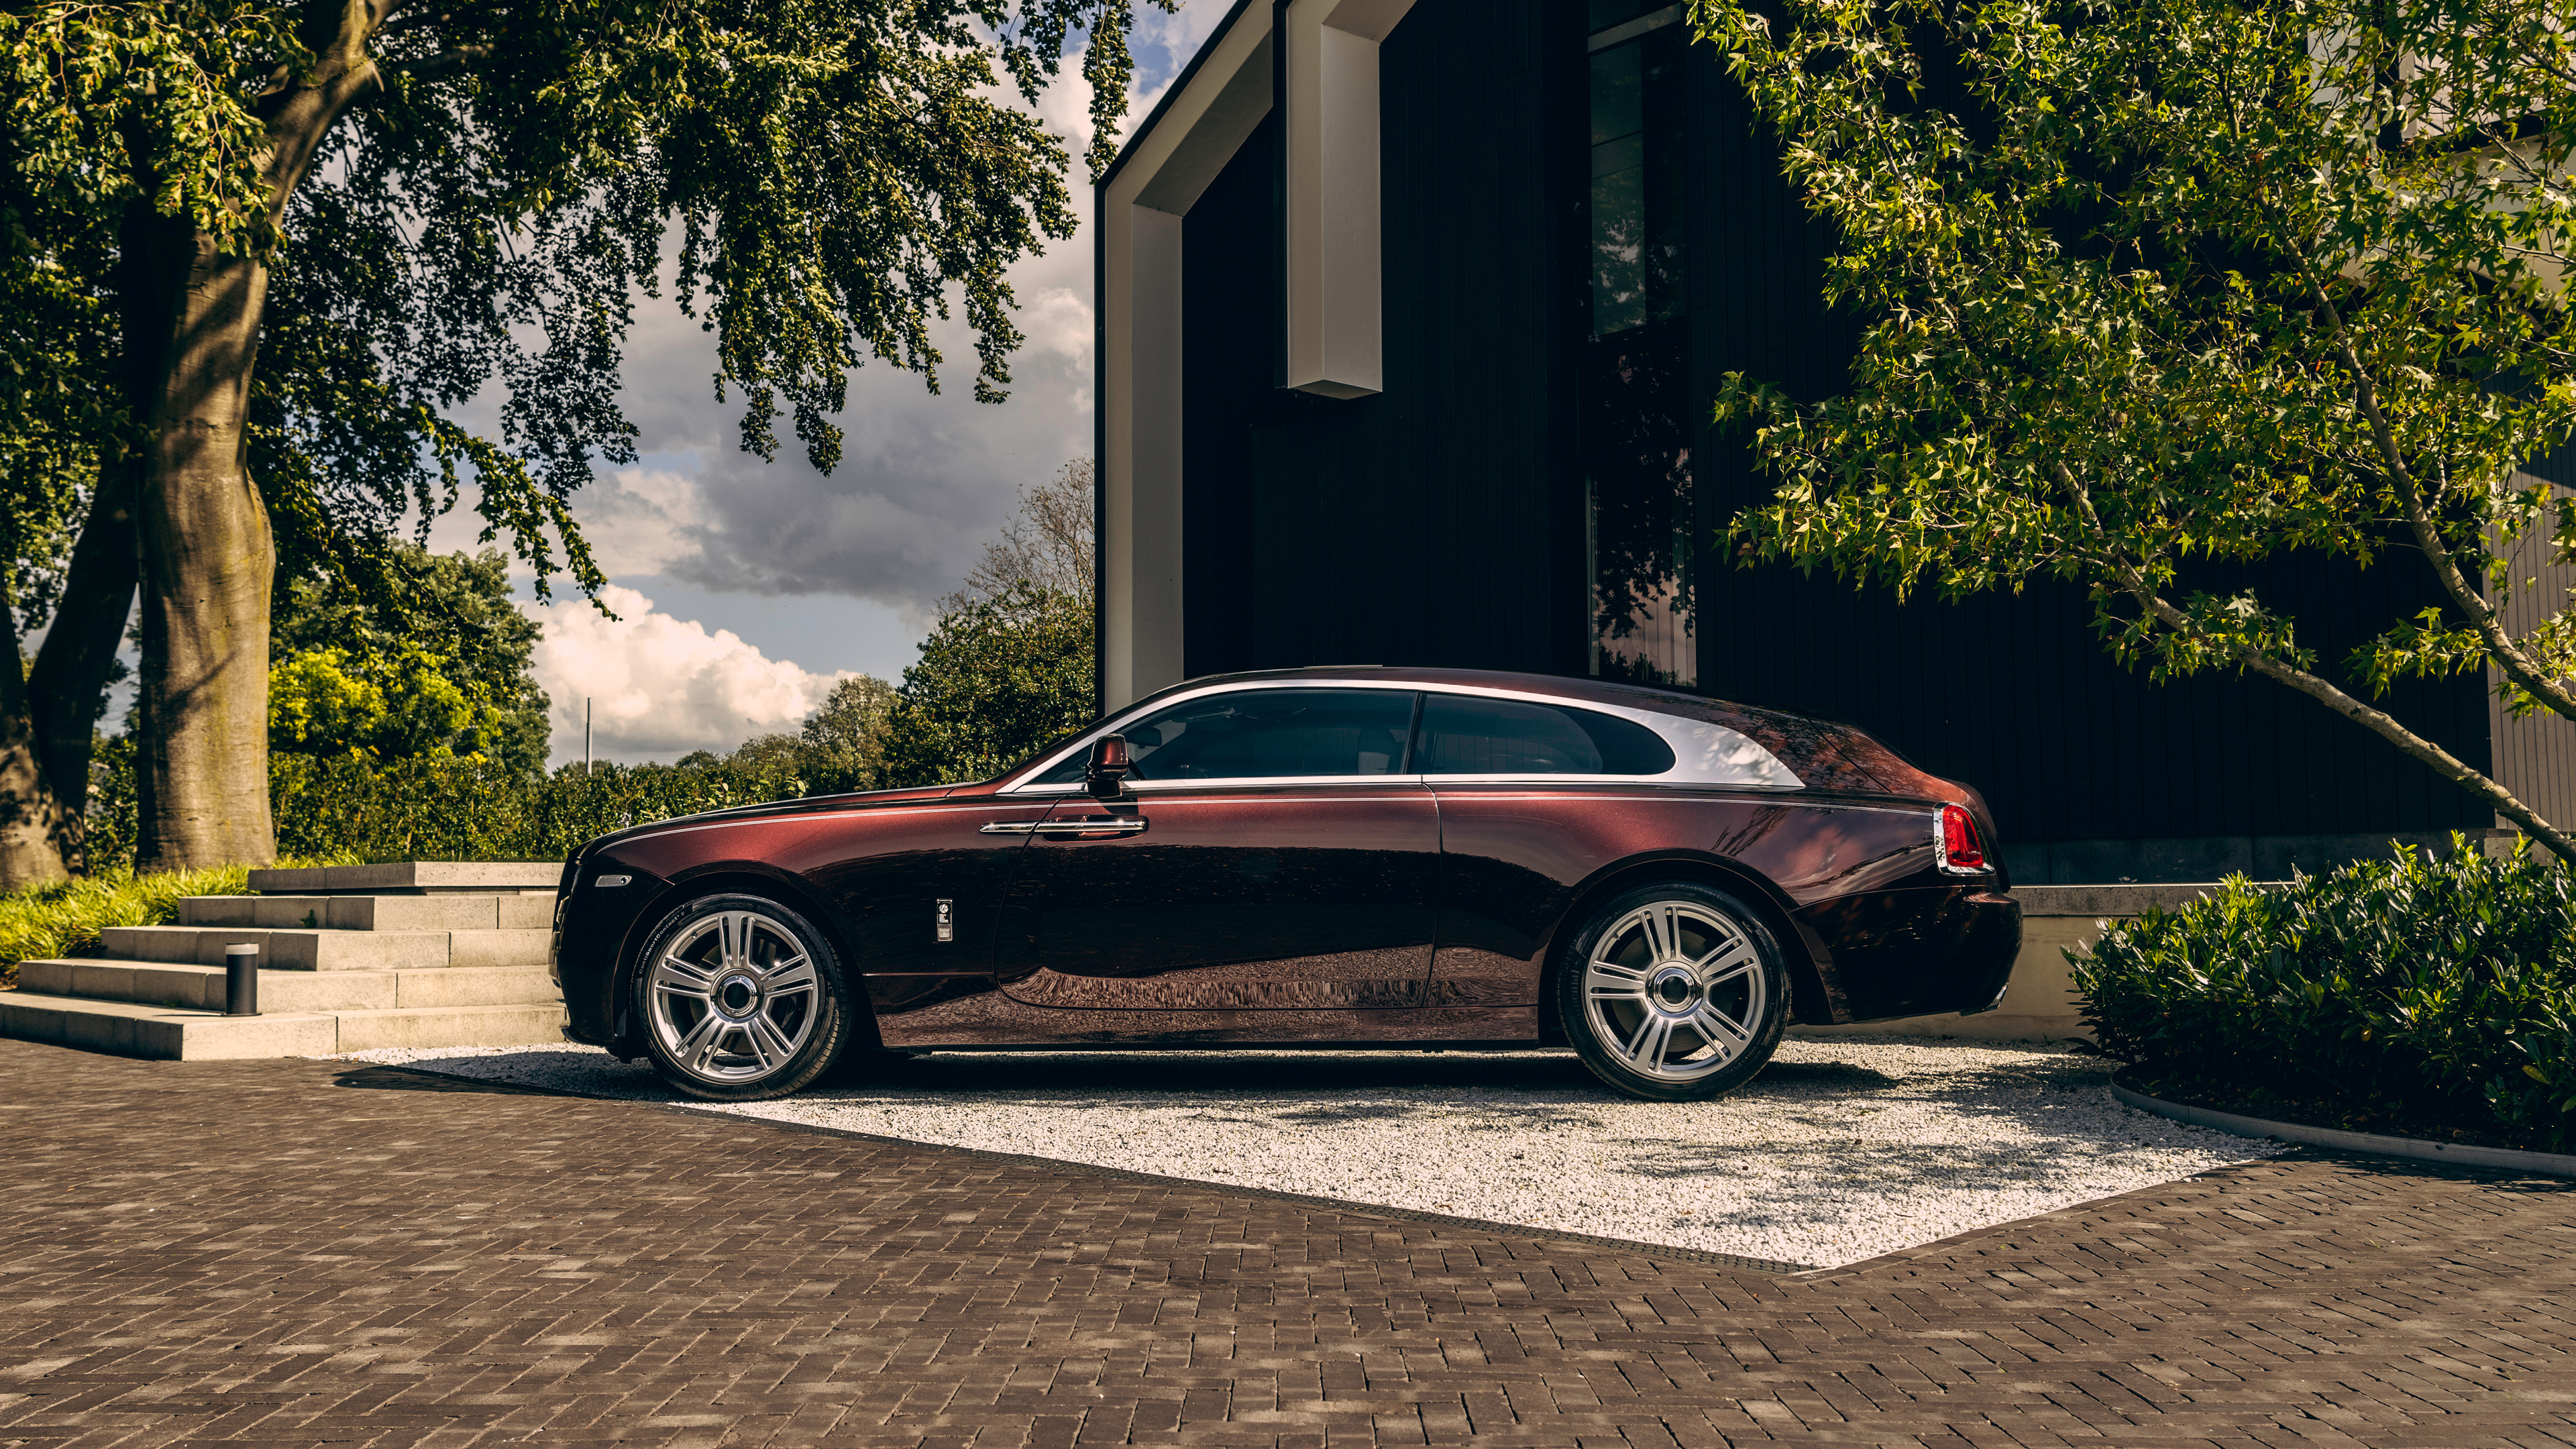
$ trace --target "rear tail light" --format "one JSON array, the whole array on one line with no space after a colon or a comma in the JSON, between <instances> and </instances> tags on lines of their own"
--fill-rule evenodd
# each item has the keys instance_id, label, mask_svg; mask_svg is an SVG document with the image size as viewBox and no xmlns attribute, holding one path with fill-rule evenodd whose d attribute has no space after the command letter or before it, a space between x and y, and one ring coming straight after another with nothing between
<instances>
[{"instance_id":1,"label":"rear tail light","mask_svg":"<svg viewBox=\"0 0 2576 1449\"><path fill-rule=\"evenodd\" d=\"M1938 818L1938 844L1942 854L1942 869L1956 873L1981 873L1988 869L1984 849L1972 815L1960 804L1943 805Z\"/></svg>"}]
</instances>

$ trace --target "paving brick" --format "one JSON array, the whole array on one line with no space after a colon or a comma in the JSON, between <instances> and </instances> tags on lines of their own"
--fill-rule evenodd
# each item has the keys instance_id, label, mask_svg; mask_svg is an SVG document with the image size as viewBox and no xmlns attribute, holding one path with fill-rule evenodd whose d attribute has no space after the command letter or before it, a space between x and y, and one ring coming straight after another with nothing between
<instances>
[{"instance_id":1,"label":"paving brick","mask_svg":"<svg viewBox=\"0 0 2576 1449\"><path fill-rule=\"evenodd\" d=\"M725 1115L563 1098L388 1069L296 1060L140 1062L6 1041L0 1067L12 1212L0 1222L0 1445L680 1446L1518 1445L2490 1445L2576 1447L2576 1185L2310 1155L2253 1164L1962 1237L1831 1273L1781 1278L1663 1255L864 1140Z\"/></svg>"}]
</instances>

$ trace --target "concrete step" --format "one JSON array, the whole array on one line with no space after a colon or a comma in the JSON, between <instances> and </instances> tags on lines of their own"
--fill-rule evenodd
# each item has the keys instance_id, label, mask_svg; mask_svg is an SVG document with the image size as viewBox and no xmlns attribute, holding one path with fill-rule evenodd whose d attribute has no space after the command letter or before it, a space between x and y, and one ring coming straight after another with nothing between
<instances>
[{"instance_id":1,"label":"concrete step","mask_svg":"<svg viewBox=\"0 0 2576 1449\"><path fill-rule=\"evenodd\" d=\"M0 1036L154 1059L187 1060L320 1055L395 1047L496 1046L560 1042L564 1013L559 1004L456 1006L230 1017L208 1011L50 995L23 990L0 993Z\"/></svg>"},{"instance_id":2,"label":"concrete step","mask_svg":"<svg viewBox=\"0 0 2576 1449\"><path fill-rule=\"evenodd\" d=\"M399 894L554 892L560 880L561 862L412 862L300 868L262 868L249 871L249 889L263 895L380 893Z\"/></svg>"},{"instance_id":3,"label":"concrete step","mask_svg":"<svg viewBox=\"0 0 2576 1449\"><path fill-rule=\"evenodd\" d=\"M549 960L550 931L538 928L440 931L294 929L176 926L106 927L101 936L108 959L159 964L223 965L226 946L247 943L261 947L263 969L319 971L373 971L544 964Z\"/></svg>"},{"instance_id":4,"label":"concrete step","mask_svg":"<svg viewBox=\"0 0 2576 1449\"><path fill-rule=\"evenodd\" d=\"M181 925L205 927L299 928L365 931L543 929L551 927L555 896L551 892L539 894L342 895L256 895L187 897L178 902Z\"/></svg>"},{"instance_id":5,"label":"concrete step","mask_svg":"<svg viewBox=\"0 0 2576 1449\"><path fill-rule=\"evenodd\" d=\"M330 1014L292 1013L235 1018L212 1013L136 1003L95 1001L20 991L0 992L0 1036L150 1059L193 1060L329 1055L337 1049L338 1019Z\"/></svg>"},{"instance_id":6,"label":"concrete step","mask_svg":"<svg viewBox=\"0 0 2576 1449\"><path fill-rule=\"evenodd\" d=\"M566 1013L560 1002L535 1004L432 1007L338 1013L337 1019L337 1052L350 1052L392 1048L429 1048L459 1046L514 1046L563 1042Z\"/></svg>"},{"instance_id":7,"label":"concrete step","mask_svg":"<svg viewBox=\"0 0 2576 1449\"><path fill-rule=\"evenodd\" d=\"M383 971L261 971L259 1000L264 1012L293 1013L464 1006L558 1004L562 996L545 967L505 966ZM21 990L49 995L219 1011L226 1004L226 969L216 966L73 959L24 961L18 973Z\"/></svg>"}]
</instances>

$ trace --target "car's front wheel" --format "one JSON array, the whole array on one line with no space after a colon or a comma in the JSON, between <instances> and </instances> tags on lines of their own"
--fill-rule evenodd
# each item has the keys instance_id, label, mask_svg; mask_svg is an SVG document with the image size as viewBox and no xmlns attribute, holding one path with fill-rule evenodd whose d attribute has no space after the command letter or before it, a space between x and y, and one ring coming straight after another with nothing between
<instances>
[{"instance_id":1,"label":"car's front wheel","mask_svg":"<svg viewBox=\"0 0 2576 1449\"><path fill-rule=\"evenodd\" d=\"M633 976L636 1010L650 1057L665 1080L682 1093L709 1100L748 1101L787 1095L811 1083L830 1066L846 1042L854 1012L843 970L828 940L799 913L773 900L743 893L704 897L679 908L656 929Z\"/></svg>"},{"instance_id":2,"label":"car's front wheel","mask_svg":"<svg viewBox=\"0 0 2576 1449\"><path fill-rule=\"evenodd\" d=\"M1670 882L1629 891L1601 906L1572 938L1557 975L1561 1018L1578 1053L1599 1079L1627 1095L1654 1100L1700 1100L1728 1092L1756 1074L1773 1054L1785 1028L1790 998L1781 950L1753 911L1727 892L1693 882Z\"/></svg>"}]
</instances>

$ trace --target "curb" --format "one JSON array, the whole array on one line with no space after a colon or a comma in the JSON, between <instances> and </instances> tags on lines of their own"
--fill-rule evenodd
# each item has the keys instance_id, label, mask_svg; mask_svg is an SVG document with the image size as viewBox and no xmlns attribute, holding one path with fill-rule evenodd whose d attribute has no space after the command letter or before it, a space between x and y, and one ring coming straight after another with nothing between
<instances>
[{"instance_id":1,"label":"curb","mask_svg":"<svg viewBox=\"0 0 2576 1449\"><path fill-rule=\"evenodd\" d=\"M2135 1109L2172 1120L2248 1137L2267 1138L2324 1148L2454 1166L2501 1169L2576 1179L2576 1155L2447 1143L2315 1127L2233 1114L2150 1097L2115 1082L2109 1086L2116 1099Z\"/></svg>"}]
</instances>

